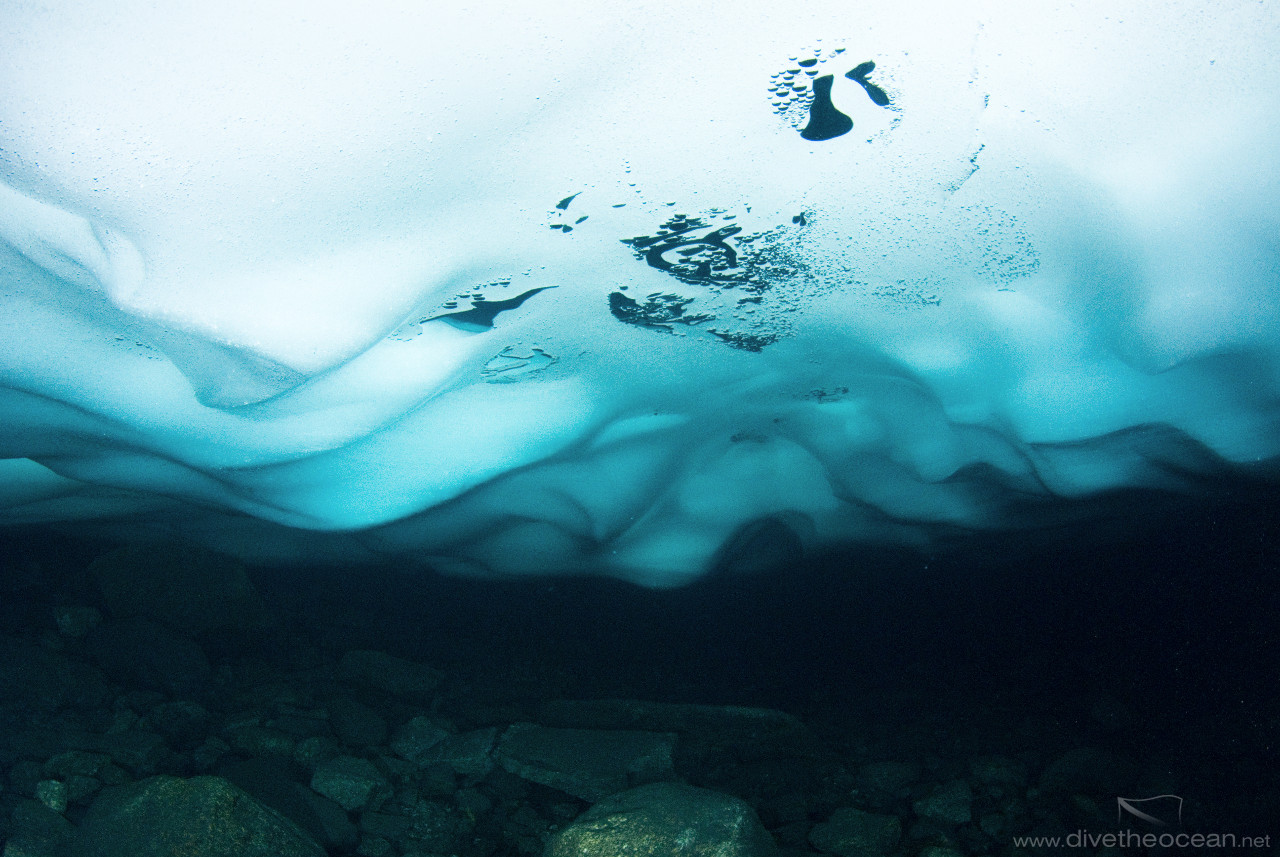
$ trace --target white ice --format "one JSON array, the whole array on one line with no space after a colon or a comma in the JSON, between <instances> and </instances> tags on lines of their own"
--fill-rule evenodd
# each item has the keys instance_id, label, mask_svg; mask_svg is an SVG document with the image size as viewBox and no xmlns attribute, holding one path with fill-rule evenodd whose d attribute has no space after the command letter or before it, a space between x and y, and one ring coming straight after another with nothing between
<instances>
[{"instance_id":1,"label":"white ice","mask_svg":"<svg viewBox=\"0 0 1280 857\"><path fill-rule=\"evenodd\" d=\"M0 19L0 517L4 524L65 523L127 537L190 537L257 561L388 559L466 574L602 573L654 586L676 585L717 566L762 567L799 549L846 541L927 542L941 531L1028 526L1061 501L1134 486L1191 491L1198 476L1237 472L1271 478L1280 446L1280 13L1274 4L1167 0L818 2L424 4L59 2L10 4ZM805 101L775 103L780 81L806 83L809 60L854 128L833 140L804 140ZM630 240L701 221L652 265ZM551 285L490 319L440 319ZM871 59L886 107L844 73ZM709 234L739 224L718 246Z\"/></svg>"}]
</instances>

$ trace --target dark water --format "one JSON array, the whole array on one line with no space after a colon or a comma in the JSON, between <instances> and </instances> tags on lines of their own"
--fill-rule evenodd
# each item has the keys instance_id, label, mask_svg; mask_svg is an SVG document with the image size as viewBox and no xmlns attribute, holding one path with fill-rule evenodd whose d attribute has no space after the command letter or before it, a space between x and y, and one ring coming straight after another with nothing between
<instances>
[{"instance_id":1,"label":"dark water","mask_svg":"<svg viewBox=\"0 0 1280 857\"><path fill-rule=\"evenodd\" d=\"M1053 746L1104 746L1145 765L1164 768L1223 817L1280 811L1280 494L1273 488L1243 483L1219 487L1213 502L1126 493L1096 507L1101 516L1048 531L961 537L932 555L866 546L831 552L770 575L714 577L680 590L654 591L602 580L462 581L386 570L352 575L341 569L262 575L262 586L280 585L279 598L339 646L356 641L425 660L469 680L477 696L626 697L783 708L853 744L909 747L939 754L1049 752Z\"/></svg>"},{"instance_id":2,"label":"dark water","mask_svg":"<svg viewBox=\"0 0 1280 857\"><path fill-rule=\"evenodd\" d=\"M1073 747L1100 747L1164 775L1207 819L1265 829L1280 817L1280 493L1264 485L1235 483L1215 485L1213 501L1130 494L1090 503L1086 521L1013 534L959 535L930 555L874 545L832 550L771 574L713 576L685 589L655 592L608 580L543 578L521 581L464 581L396 567L253 569L253 579L288 631L324 653L371 647L431 664L451 676L453 693L474 706L526 705L557 698L624 698L776 707L797 715L853 762L888 758L961 760L989 753L1042 761ZM92 598L81 571L107 545L43 531L10 531L3 545L0 634L31 637L52 630L50 605L61 598Z\"/></svg>"}]
</instances>

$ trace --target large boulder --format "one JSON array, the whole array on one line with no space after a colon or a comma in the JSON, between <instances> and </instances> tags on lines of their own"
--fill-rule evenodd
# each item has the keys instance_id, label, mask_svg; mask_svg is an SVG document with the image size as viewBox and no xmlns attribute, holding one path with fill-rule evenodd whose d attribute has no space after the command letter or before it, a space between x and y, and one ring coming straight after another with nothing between
<instances>
[{"instance_id":1,"label":"large boulder","mask_svg":"<svg viewBox=\"0 0 1280 857\"><path fill-rule=\"evenodd\" d=\"M776 845L749 805L735 797L675 782L664 782L638 787L601 800L553 838L544 852L544 857L662 857L678 854L713 854L717 857L765 857L776 853Z\"/></svg>"},{"instance_id":2,"label":"large boulder","mask_svg":"<svg viewBox=\"0 0 1280 857\"><path fill-rule=\"evenodd\" d=\"M211 631L244 630L265 626L267 616L263 602L242 564L222 555L187 545L165 544L127 546L100 556L91 563L88 570L98 587L110 614L117 619L149 619L185 634L200 635Z\"/></svg>"},{"instance_id":3,"label":"large boulder","mask_svg":"<svg viewBox=\"0 0 1280 857\"><path fill-rule=\"evenodd\" d=\"M855 808L843 807L835 810L828 821L814 826L809 837L811 844L821 852L846 857L882 857L892 851L898 844L902 835L902 824L898 816L869 813Z\"/></svg>"},{"instance_id":4,"label":"large boulder","mask_svg":"<svg viewBox=\"0 0 1280 857\"><path fill-rule=\"evenodd\" d=\"M525 779L554 788L588 801L594 801L638 785L675 778L672 758L676 738L675 734L630 730L600 730L557 728L517 722L503 733L496 750L496 759L503 768Z\"/></svg>"},{"instance_id":5,"label":"large boulder","mask_svg":"<svg viewBox=\"0 0 1280 857\"><path fill-rule=\"evenodd\" d=\"M109 698L109 687L106 677L93 667L26 641L0 637L0 698L9 706L25 711L50 712L68 706L80 709L92 709L101 705Z\"/></svg>"},{"instance_id":6,"label":"large boulder","mask_svg":"<svg viewBox=\"0 0 1280 857\"><path fill-rule=\"evenodd\" d=\"M106 622L89 632L85 640L85 652L109 677L128 686L161 691L178 696L199 696L209 690L212 674L211 665L202 648L193 640L156 621L134 618Z\"/></svg>"},{"instance_id":7,"label":"large boulder","mask_svg":"<svg viewBox=\"0 0 1280 857\"><path fill-rule=\"evenodd\" d=\"M248 794L221 777L204 776L187 779L170 776L156 776L131 785L105 791L90 808L81 825L71 851L72 857L325 857L325 851L293 822L254 800Z\"/></svg>"},{"instance_id":8,"label":"large boulder","mask_svg":"<svg viewBox=\"0 0 1280 857\"><path fill-rule=\"evenodd\" d=\"M365 650L351 650L344 654L337 667L337 675L340 680L363 688L376 690L404 700L425 705L430 705L444 676L441 672L428 666L377 651Z\"/></svg>"}]
</instances>

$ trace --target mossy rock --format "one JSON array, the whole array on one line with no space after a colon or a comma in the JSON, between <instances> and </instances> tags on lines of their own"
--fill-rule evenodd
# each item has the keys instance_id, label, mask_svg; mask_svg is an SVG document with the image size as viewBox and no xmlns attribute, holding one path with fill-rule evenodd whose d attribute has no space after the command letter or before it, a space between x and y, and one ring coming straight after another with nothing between
<instances>
[{"instance_id":1,"label":"mossy rock","mask_svg":"<svg viewBox=\"0 0 1280 857\"><path fill-rule=\"evenodd\" d=\"M248 794L220 777L204 776L187 779L170 776L155 776L137 783L104 792L91 807L79 829L71 852L74 857L326 857L323 849L290 820L253 800Z\"/></svg>"}]
</instances>

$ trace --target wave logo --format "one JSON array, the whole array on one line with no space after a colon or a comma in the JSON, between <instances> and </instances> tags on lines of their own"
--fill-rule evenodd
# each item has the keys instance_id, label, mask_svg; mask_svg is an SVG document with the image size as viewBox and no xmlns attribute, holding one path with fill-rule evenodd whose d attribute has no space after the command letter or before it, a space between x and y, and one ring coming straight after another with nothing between
<instances>
[{"instance_id":1,"label":"wave logo","mask_svg":"<svg viewBox=\"0 0 1280 857\"><path fill-rule=\"evenodd\" d=\"M1158 827L1168 827L1173 824L1181 825L1183 799L1177 795L1165 794L1142 799L1117 797L1117 822L1122 822L1127 815Z\"/></svg>"}]
</instances>

